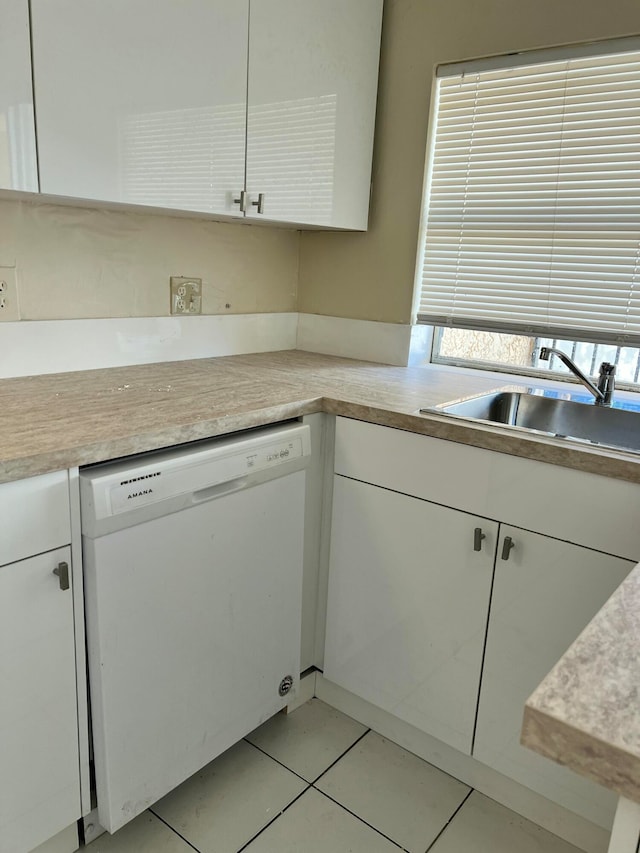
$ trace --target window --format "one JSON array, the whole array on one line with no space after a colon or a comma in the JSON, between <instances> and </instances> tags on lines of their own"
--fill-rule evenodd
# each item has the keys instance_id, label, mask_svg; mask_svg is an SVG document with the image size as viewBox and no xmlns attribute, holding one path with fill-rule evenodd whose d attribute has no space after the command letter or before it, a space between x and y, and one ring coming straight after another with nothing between
<instances>
[{"instance_id":1,"label":"window","mask_svg":"<svg viewBox=\"0 0 640 853\"><path fill-rule=\"evenodd\" d=\"M554 354L547 362L539 358L540 347L558 348L567 354L586 374L597 375L600 363L607 361L616 365L616 387L640 391L640 348L626 347L547 337L532 337L502 334L474 330L439 327L436 332L433 344L432 361L442 364L472 366L498 371L515 372L526 375L540 375L561 374L563 378L572 378L571 373Z\"/></svg>"},{"instance_id":2,"label":"window","mask_svg":"<svg viewBox=\"0 0 640 853\"><path fill-rule=\"evenodd\" d=\"M536 370L539 341L565 341L561 348L579 357L587 371L602 351L624 368L625 382L637 382L640 339L640 44L627 41L572 49L571 55L551 51L439 68L437 75L426 182L423 237L417 274L417 321L446 329L435 336L438 359L451 359L454 343L478 352L483 362L496 363L515 357L515 363Z\"/></svg>"}]
</instances>

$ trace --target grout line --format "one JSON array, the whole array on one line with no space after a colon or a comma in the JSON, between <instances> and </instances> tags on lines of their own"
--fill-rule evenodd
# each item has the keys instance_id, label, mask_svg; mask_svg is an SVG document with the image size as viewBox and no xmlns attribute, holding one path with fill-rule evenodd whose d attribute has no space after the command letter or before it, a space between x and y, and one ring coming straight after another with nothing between
<instances>
[{"instance_id":1,"label":"grout line","mask_svg":"<svg viewBox=\"0 0 640 853\"><path fill-rule=\"evenodd\" d=\"M147 810L152 814L166 826L175 834L180 838L191 848L198 853L202 852L197 848L190 842L179 832L173 827L163 818L159 814L155 813L151 807Z\"/></svg>"},{"instance_id":2,"label":"grout line","mask_svg":"<svg viewBox=\"0 0 640 853\"><path fill-rule=\"evenodd\" d=\"M304 782L307 786L311 786L311 782L289 767L281 761L275 758L263 749L245 738L243 740L252 747L259 751L264 755L269 758Z\"/></svg>"},{"instance_id":3,"label":"grout line","mask_svg":"<svg viewBox=\"0 0 640 853\"><path fill-rule=\"evenodd\" d=\"M425 852L426 853L433 849L435 845L463 807L475 789L471 788L458 807L447 821L431 844L429 846Z\"/></svg>"},{"instance_id":4,"label":"grout line","mask_svg":"<svg viewBox=\"0 0 640 853\"><path fill-rule=\"evenodd\" d=\"M401 846L400 844L368 822L334 798L325 792L312 786L318 793L325 797L353 817L368 827L391 843L399 849L408 853L407 849Z\"/></svg>"},{"instance_id":5,"label":"grout line","mask_svg":"<svg viewBox=\"0 0 640 853\"><path fill-rule=\"evenodd\" d=\"M368 729L363 733L348 747L321 773L311 781L307 779L287 765L267 752L259 746L253 743L245 737L243 740L250 745L305 782L308 786L312 786L324 775L369 733L372 729Z\"/></svg>"},{"instance_id":6,"label":"grout line","mask_svg":"<svg viewBox=\"0 0 640 853\"><path fill-rule=\"evenodd\" d=\"M362 734L337 758L321 773L313 780L311 784L315 786L316 783L343 758L372 730L367 728L365 732Z\"/></svg>"},{"instance_id":7,"label":"grout line","mask_svg":"<svg viewBox=\"0 0 640 853\"><path fill-rule=\"evenodd\" d=\"M309 785L301 792L288 804L274 817L242 846L238 849L237 853L242 853L250 844L276 821L295 803L312 787Z\"/></svg>"}]
</instances>

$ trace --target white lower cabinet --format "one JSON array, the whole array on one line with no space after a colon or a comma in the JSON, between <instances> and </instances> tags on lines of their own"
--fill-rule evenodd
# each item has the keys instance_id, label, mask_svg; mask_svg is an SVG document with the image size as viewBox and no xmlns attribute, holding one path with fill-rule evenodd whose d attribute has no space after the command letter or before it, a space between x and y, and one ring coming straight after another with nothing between
<instances>
[{"instance_id":1,"label":"white lower cabinet","mask_svg":"<svg viewBox=\"0 0 640 853\"><path fill-rule=\"evenodd\" d=\"M76 821L81 813L80 796L75 647L71 571L68 588L64 589L65 566L71 566L70 548L65 547L0 567L0 829L0 853L27 853Z\"/></svg>"},{"instance_id":2,"label":"white lower cabinet","mask_svg":"<svg viewBox=\"0 0 640 853\"><path fill-rule=\"evenodd\" d=\"M324 674L328 679L462 751L470 754L472 741L498 525L474 516L336 475L334 486L333 522Z\"/></svg>"},{"instance_id":3,"label":"white lower cabinet","mask_svg":"<svg viewBox=\"0 0 640 853\"><path fill-rule=\"evenodd\" d=\"M610 829L617 800L612 793L519 746L524 702L628 573L640 556L640 533L635 519L639 489L632 484L339 417L336 428L335 487L331 539L324 674L327 679L593 823ZM602 525L602 506L607 508L607 525Z\"/></svg>"},{"instance_id":4,"label":"white lower cabinet","mask_svg":"<svg viewBox=\"0 0 640 853\"><path fill-rule=\"evenodd\" d=\"M611 825L616 802L616 795L521 746L519 741L524 704L529 696L633 567L632 562L513 527L501 525L489 622L473 755L477 759L561 805L606 827ZM514 545L503 558L504 541L508 538Z\"/></svg>"}]
</instances>

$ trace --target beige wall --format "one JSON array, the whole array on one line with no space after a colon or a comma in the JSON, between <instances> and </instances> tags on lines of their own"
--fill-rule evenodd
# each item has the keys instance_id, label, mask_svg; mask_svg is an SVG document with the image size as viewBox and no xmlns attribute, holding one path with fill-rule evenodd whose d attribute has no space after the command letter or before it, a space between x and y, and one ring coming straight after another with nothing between
<instances>
[{"instance_id":1,"label":"beige wall","mask_svg":"<svg viewBox=\"0 0 640 853\"><path fill-rule=\"evenodd\" d=\"M203 312L209 314L294 311L399 323L410 322L429 102L434 67L439 63L540 47L640 33L640 0L385 0L385 7L370 229L367 233L297 232L154 215L85 209L0 199L0 265L17 265L23 319L137 316L160 316L168 314L168 276L191 275L203 278Z\"/></svg>"},{"instance_id":2,"label":"beige wall","mask_svg":"<svg viewBox=\"0 0 640 853\"><path fill-rule=\"evenodd\" d=\"M0 266L17 266L22 320L161 316L169 314L169 277L176 274L203 278L203 313L211 314L296 311L299 236L298 232L166 216L70 207L0 199Z\"/></svg>"},{"instance_id":3,"label":"beige wall","mask_svg":"<svg viewBox=\"0 0 640 853\"><path fill-rule=\"evenodd\" d=\"M298 308L303 312L399 323L410 322L429 105L433 73L436 64L522 50L640 33L640 0L385 0L385 8L370 228L366 234L303 233L301 241L299 292Z\"/></svg>"}]
</instances>

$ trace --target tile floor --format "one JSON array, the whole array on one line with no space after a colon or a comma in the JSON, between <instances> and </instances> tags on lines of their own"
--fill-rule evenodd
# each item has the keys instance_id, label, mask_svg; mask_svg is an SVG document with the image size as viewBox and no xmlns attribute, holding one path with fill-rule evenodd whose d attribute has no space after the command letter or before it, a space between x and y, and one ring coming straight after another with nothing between
<instances>
[{"instance_id":1,"label":"tile floor","mask_svg":"<svg viewBox=\"0 0 640 853\"><path fill-rule=\"evenodd\" d=\"M113 836L104 835L86 847L87 853L278 853L391 853L400 850L416 853L578 853L581 851L501 806L315 698L290 715L278 714Z\"/></svg>"}]
</instances>

